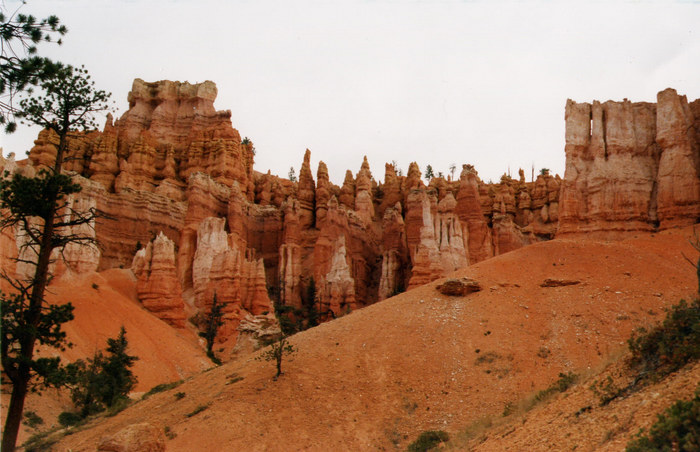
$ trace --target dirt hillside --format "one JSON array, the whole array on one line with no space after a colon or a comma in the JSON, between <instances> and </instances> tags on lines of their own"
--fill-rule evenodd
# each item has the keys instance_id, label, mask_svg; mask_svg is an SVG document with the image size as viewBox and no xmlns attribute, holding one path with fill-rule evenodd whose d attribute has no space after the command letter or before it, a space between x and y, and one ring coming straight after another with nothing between
<instances>
[{"instance_id":1,"label":"dirt hillside","mask_svg":"<svg viewBox=\"0 0 700 452\"><path fill-rule=\"evenodd\" d=\"M211 367L211 362L198 344L196 335L186 330L176 330L141 307L136 298L134 276L129 270L113 269L101 273L60 279L49 287L47 298L53 303L70 302L74 305L75 319L65 325L63 329L73 346L60 354L65 362L92 357L96 351L105 349L107 339L116 337L122 325L126 328L129 345L128 353L140 357L132 369L139 380L134 391L144 392L158 384L188 377ZM46 426L56 425L56 417L60 412L73 409L67 391L47 390L40 394L29 394L24 411L35 411L44 421ZM19 442L24 440L34 432L23 426L20 433ZM4 414L9 402L9 393L3 393L2 408ZM54 349L48 349L43 352L49 355L60 353ZM9 391L9 386L2 391Z\"/></svg>"},{"instance_id":2,"label":"dirt hillside","mask_svg":"<svg viewBox=\"0 0 700 452\"><path fill-rule=\"evenodd\" d=\"M686 229L639 236L620 242L554 240L522 248L456 272L453 276L478 279L484 290L464 297L447 297L436 291L437 281L294 336L291 341L299 351L284 363L285 374L276 382L272 363L256 361L252 354L187 380L175 389L142 400L116 416L93 421L87 429L63 438L55 450L94 451L99 440L131 424L145 422L170 432L167 451L220 450L274 451L305 450L403 450L421 431L438 428L454 434L485 415L501 415L505 405L552 383L562 371L582 372L600 365L610 356L619 353L634 328L661 320L664 308L694 294L696 287L694 270L682 256L695 253L686 240L692 230ZM541 287L547 277L577 283L562 287ZM145 332L137 335L135 325L129 339L135 348L148 339ZM591 422L609 422L603 418Z\"/></svg>"}]
</instances>

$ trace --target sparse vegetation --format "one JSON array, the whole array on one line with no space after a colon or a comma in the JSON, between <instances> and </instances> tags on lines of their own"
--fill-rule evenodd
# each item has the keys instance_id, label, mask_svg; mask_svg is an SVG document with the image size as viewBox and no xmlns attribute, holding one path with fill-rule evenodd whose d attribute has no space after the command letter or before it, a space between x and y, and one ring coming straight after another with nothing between
<instances>
[{"instance_id":1,"label":"sparse vegetation","mask_svg":"<svg viewBox=\"0 0 700 452\"><path fill-rule=\"evenodd\" d=\"M59 414L58 418L58 422L64 427L66 427L78 425L84 421L84 417L78 413L65 411Z\"/></svg>"},{"instance_id":2,"label":"sparse vegetation","mask_svg":"<svg viewBox=\"0 0 700 452\"><path fill-rule=\"evenodd\" d=\"M429 181L433 178L435 177L432 166L430 165L431 164L427 165L424 176L427 181Z\"/></svg>"},{"instance_id":3,"label":"sparse vegetation","mask_svg":"<svg viewBox=\"0 0 700 452\"><path fill-rule=\"evenodd\" d=\"M142 400L144 400L151 396L151 395L178 387L182 383L182 379L174 382L158 384L152 388L142 396Z\"/></svg>"},{"instance_id":4,"label":"sparse vegetation","mask_svg":"<svg viewBox=\"0 0 700 452\"><path fill-rule=\"evenodd\" d=\"M119 413L125 409L132 404L132 400L127 397L120 397L113 403L107 408L105 415L108 417L112 417Z\"/></svg>"},{"instance_id":5,"label":"sparse vegetation","mask_svg":"<svg viewBox=\"0 0 700 452\"><path fill-rule=\"evenodd\" d=\"M295 169L293 168L295 167L290 167L288 174L288 179L292 182L297 182L297 178Z\"/></svg>"},{"instance_id":6,"label":"sparse vegetation","mask_svg":"<svg viewBox=\"0 0 700 452\"><path fill-rule=\"evenodd\" d=\"M254 156L255 154L256 156L256 150L252 143L252 141L247 137L245 137L241 142L241 144L247 147L249 147Z\"/></svg>"},{"instance_id":7,"label":"sparse vegetation","mask_svg":"<svg viewBox=\"0 0 700 452\"><path fill-rule=\"evenodd\" d=\"M182 392L178 392L174 394L174 396L176 400L180 400L184 398L186 395L186 393Z\"/></svg>"},{"instance_id":8,"label":"sparse vegetation","mask_svg":"<svg viewBox=\"0 0 700 452\"><path fill-rule=\"evenodd\" d=\"M276 364L276 374L274 378L276 380L282 373L281 365L284 355L291 355L297 351L288 341L288 337L283 334L278 339L269 344L269 348L255 358L257 360L274 361Z\"/></svg>"},{"instance_id":9,"label":"sparse vegetation","mask_svg":"<svg viewBox=\"0 0 700 452\"><path fill-rule=\"evenodd\" d=\"M625 388L620 388L609 374L605 380L595 380L589 388L599 400L602 407L619 397L625 392Z\"/></svg>"},{"instance_id":10,"label":"sparse vegetation","mask_svg":"<svg viewBox=\"0 0 700 452\"><path fill-rule=\"evenodd\" d=\"M40 425L44 424L44 420L33 411L29 410L25 411L23 416L24 418L23 424L30 428L36 428Z\"/></svg>"},{"instance_id":11,"label":"sparse vegetation","mask_svg":"<svg viewBox=\"0 0 700 452\"><path fill-rule=\"evenodd\" d=\"M167 438L171 440L175 438L178 435L174 432L173 432L169 426L165 426L164 429L164 434L166 437Z\"/></svg>"},{"instance_id":12,"label":"sparse vegetation","mask_svg":"<svg viewBox=\"0 0 700 452\"><path fill-rule=\"evenodd\" d=\"M130 369L138 358L127 354L128 342L126 336L126 330L122 327L116 339L107 339L106 357L100 350L94 354L93 358L86 361L80 360L67 366L68 379L71 386L71 397L82 418L109 408L120 410L124 408L127 401L127 395L138 381Z\"/></svg>"},{"instance_id":13,"label":"sparse vegetation","mask_svg":"<svg viewBox=\"0 0 700 452\"><path fill-rule=\"evenodd\" d=\"M52 450L52 446L60 439L60 436L55 435L53 429L52 431L42 432L33 435L23 444L24 452L44 452Z\"/></svg>"},{"instance_id":14,"label":"sparse vegetation","mask_svg":"<svg viewBox=\"0 0 700 452\"><path fill-rule=\"evenodd\" d=\"M449 440L449 436L448 433L440 430L436 431L432 430L430 431L426 431L420 434L416 440L408 446L407 450L410 452L424 452L435 448L440 444Z\"/></svg>"},{"instance_id":15,"label":"sparse vegetation","mask_svg":"<svg viewBox=\"0 0 700 452\"><path fill-rule=\"evenodd\" d=\"M474 364L478 366L479 365L486 363L491 363L495 361L497 359L502 357L497 353L495 352L487 352L477 357Z\"/></svg>"},{"instance_id":16,"label":"sparse vegetation","mask_svg":"<svg viewBox=\"0 0 700 452\"><path fill-rule=\"evenodd\" d=\"M227 385L236 383L243 380L244 378L245 377L241 376L234 372L234 373L231 374L227 376L228 379L226 383Z\"/></svg>"},{"instance_id":17,"label":"sparse vegetation","mask_svg":"<svg viewBox=\"0 0 700 452\"><path fill-rule=\"evenodd\" d=\"M469 424L465 429L457 434L450 442L450 446L456 446L457 449L462 448L470 441L476 438L482 437L485 432L494 425L494 419L490 416L484 416ZM452 447L453 450L456 447Z\"/></svg>"},{"instance_id":18,"label":"sparse vegetation","mask_svg":"<svg viewBox=\"0 0 700 452\"><path fill-rule=\"evenodd\" d=\"M538 402L545 400L555 393L561 393L565 392L578 381L578 375L569 371L568 373L559 373L559 379L545 390L542 390L536 393L534 400Z\"/></svg>"},{"instance_id":19,"label":"sparse vegetation","mask_svg":"<svg viewBox=\"0 0 700 452\"><path fill-rule=\"evenodd\" d=\"M221 359L217 358L213 351L213 346L219 329L223 324L222 318L223 316L222 305L218 304L216 291L214 292L212 306L204 321L205 323L205 330L199 333L199 336L204 338L206 341L207 355L216 365L221 365Z\"/></svg>"},{"instance_id":20,"label":"sparse vegetation","mask_svg":"<svg viewBox=\"0 0 700 452\"><path fill-rule=\"evenodd\" d=\"M639 374L636 380L647 380L656 381L664 376L681 368L689 362L700 358L700 298L689 304L683 299L676 305L667 310L667 315L661 324L649 330L642 328L638 330L628 341L629 348L632 353L630 364Z\"/></svg>"},{"instance_id":21,"label":"sparse vegetation","mask_svg":"<svg viewBox=\"0 0 700 452\"><path fill-rule=\"evenodd\" d=\"M630 368L635 374L633 381L626 385L619 386L610 375L600 381L594 381L590 388L599 399L601 405L606 405L616 398L636 390L647 383L658 381L667 375L678 370L687 364L700 358L700 300L696 300L689 304L684 300L666 310L667 314L662 323L648 330L640 327L627 342L631 355L628 363Z\"/></svg>"},{"instance_id":22,"label":"sparse vegetation","mask_svg":"<svg viewBox=\"0 0 700 452\"><path fill-rule=\"evenodd\" d=\"M698 229L694 227L693 233L693 237L688 240L690 244L696 251L700 252L700 236L698 233ZM696 268L697 279L698 285L698 296L700 296L700 255L696 262L684 255L685 259L693 266Z\"/></svg>"},{"instance_id":23,"label":"sparse vegetation","mask_svg":"<svg viewBox=\"0 0 700 452\"><path fill-rule=\"evenodd\" d=\"M192 417L204 411L209 408L210 404L201 404L196 407L192 412L186 414L186 417Z\"/></svg>"},{"instance_id":24,"label":"sparse vegetation","mask_svg":"<svg viewBox=\"0 0 700 452\"><path fill-rule=\"evenodd\" d=\"M546 359L551 354L550 350L546 347L540 347L537 353L537 356L543 359Z\"/></svg>"},{"instance_id":25,"label":"sparse vegetation","mask_svg":"<svg viewBox=\"0 0 700 452\"><path fill-rule=\"evenodd\" d=\"M519 402L509 402L505 404L502 415L505 417L509 416L517 412L525 412L530 410L539 403L546 401L554 395L558 393L564 393L578 381L580 375L570 372L565 373L559 373L559 379L545 389L541 390Z\"/></svg>"},{"instance_id":26,"label":"sparse vegetation","mask_svg":"<svg viewBox=\"0 0 700 452\"><path fill-rule=\"evenodd\" d=\"M661 414L659 414L657 422L653 424L647 434L642 430L636 435L635 439L629 442L626 448L626 452L678 451L695 451L700 450L700 385L698 385L693 399L687 401L679 400Z\"/></svg>"}]
</instances>

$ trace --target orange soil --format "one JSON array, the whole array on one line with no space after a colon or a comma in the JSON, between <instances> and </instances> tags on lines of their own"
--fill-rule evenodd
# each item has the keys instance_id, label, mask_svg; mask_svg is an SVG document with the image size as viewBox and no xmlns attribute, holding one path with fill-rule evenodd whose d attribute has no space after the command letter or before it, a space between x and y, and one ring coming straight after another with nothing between
<instances>
[{"instance_id":1,"label":"orange soil","mask_svg":"<svg viewBox=\"0 0 700 452\"><path fill-rule=\"evenodd\" d=\"M185 378L211 367L211 362L198 344L196 336L191 331L174 329L141 307L136 298L134 277L130 270L113 269L101 273L75 277L66 277L59 279L49 286L47 297L50 302L58 303L69 301L74 305L75 320L66 324L63 329L74 346L60 353L65 363L92 357L95 352L106 348L106 339L116 337L122 325L126 328L129 345L128 352L140 358L132 368L139 381L134 391L143 392L160 383L175 381ZM36 412L46 422L42 427L56 425L56 417L60 412L72 409L68 391L44 390L42 395L30 394L24 409ZM3 388L2 407L3 421L9 399L9 387ZM23 441L34 432L23 427L18 441ZM54 349L45 349L43 354L54 355L59 352Z\"/></svg>"},{"instance_id":2,"label":"orange soil","mask_svg":"<svg viewBox=\"0 0 700 452\"><path fill-rule=\"evenodd\" d=\"M557 240L536 244L457 271L453 276L479 279L485 290L465 297L447 297L434 290L439 280L294 336L291 341L299 351L283 363L284 376L273 382L274 365L245 356L184 382L177 388L141 401L114 417L94 420L87 429L63 438L55 450L93 451L99 439L133 423L148 422L177 434L166 443L168 451L219 450L402 450L423 430L440 429L455 433L485 415L500 415L506 403L519 400L532 391L547 387L562 371L580 372L601 364L607 357L620 351L634 328L661 320L664 308L694 294L696 287L694 270L681 255L696 255L686 240L692 232L687 228L612 242ZM153 337L150 323L139 324L131 314L142 311L130 301L130 308L114 306L105 333L87 341L100 344L126 322L135 355L158 336L162 347L170 346L175 335L164 331ZM575 279L581 284L563 287L541 288L544 278ZM77 311L79 318L107 308L93 298L85 312ZM208 408L189 417L200 405ZM175 392L186 393L182 399L174 397ZM238 375L244 379L228 384Z\"/></svg>"},{"instance_id":3,"label":"orange soil","mask_svg":"<svg viewBox=\"0 0 700 452\"><path fill-rule=\"evenodd\" d=\"M607 405L600 407L600 399L588 388L596 381L604 381L610 375L618 388L623 388L635 378L624 364L624 359L609 365L603 373L586 379L548 403L542 403L531 411L489 431L483 436L476 435L472 440L456 445L455 450L486 451L572 451L585 451L612 452L624 450L627 443L643 428L648 431L650 426L657 420L657 416L677 400L689 400L700 383L700 363L696 362L657 383L626 396L614 400Z\"/></svg>"}]
</instances>

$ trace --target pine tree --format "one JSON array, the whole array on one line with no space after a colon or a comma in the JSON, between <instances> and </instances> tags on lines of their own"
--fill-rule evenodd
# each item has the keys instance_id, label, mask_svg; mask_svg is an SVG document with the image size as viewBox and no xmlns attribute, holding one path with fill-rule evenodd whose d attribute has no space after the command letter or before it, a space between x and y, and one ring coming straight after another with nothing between
<instances>
[{"instance_id":1,"label":"pine tree","mask_svg":"<svg viewBox=\"0 0 700 452\"><path fill-rule=\"evenodd\" d=\"M434 176L434 174L433 169L431 165L427 165L426 170L424 176L427 181L430 181Z\"/></svg>"},{"instance_id":2,"label":"pine tree","mask_svg":"<svg viewBox=\"0 0 700 452\"><path fill-rule=\"evenodd\" d=\"M61 24L59 18L55 14L39 21L33 16L19 13L19 9L13 13L5 12L4 3L0 7L0 126L4 126L6 134L16 131L16 121L14 115L17 110L14 101L15 96L30 88L40 82L52 77L61 65L46 58L37 55L37 45L42 42L55 42L60 45L62 36L67 32L67 28Z\"/></svg>"},{"instance_id":3,"label":"pine tree","mask_svg":"<svg viewBox=\"0 0 700 452\"><path fill-rule=\"evenodd\" d=\"M126 397L136 384L137 380L131 369L138 357L127 354L128 343L125 329L122 325L119 335L114 339L107 339L108 346L106 350L108 354L105 358L102 370L106 381L101 396L101 400L108 406L114 405L118 399Z\"/></svg>"},{"instance_id":4,"label":"pine tree","mask_svg":"<svg viewBox=\"0 0 700 452\"><path fill-rule=\"evenodd\" d=\"M3 432L2 451L14 451L26 397L32 378L38 375L51 384L60 384L59 360L47 361L33 357L37 342L59 348L66 347L65 334L61 332L61 324L73 318L71 304L53 305L46 302L44 295L51 276L49 271L53 251L71 244L91 245L95 243L94 238L68 232L77 226L93 224L97 211L78 212L70 208L69 196L81 191L81 186L73 182L70 176L62 173L63 160L67 149L69 132L94 127L93 113L106 109L107 92L96 90L85 69L68 66L56 71L52 77L39 83L40 92L21 100L19 109L14 114L25 121L53 130L58 136L59 142L53 167L40 171L36 177L25 177L17 173L11 177L7 173L0 180L0 208L3 212L0 221L0 230L11 228L19 231L26 239L22 249L29 257L21 257L16 260L33 266L33 273L28 279L17 279L6 273L0 275L13 287L14 293L8 296L2 295L2 368L13 386Z\"/></svg>"},{"instance_id":5,"label":"pine tree","mask_svg":"<svg viewBox=\"0 0 700 452\"><path fill-rule=\"evenodd\" d=\"M121 400L126 398L137 382L136 378L131 369L138 357L127 354L128 343L123 325L117 338L108 338L106 353L100 351L95 353L93 357L87 361L79 360L67 366L72 386L71 394L73 402L78 409L81 417L85 417L91 414L102 411L106 408L111 407Z\"/></svg>"}]
</instances>

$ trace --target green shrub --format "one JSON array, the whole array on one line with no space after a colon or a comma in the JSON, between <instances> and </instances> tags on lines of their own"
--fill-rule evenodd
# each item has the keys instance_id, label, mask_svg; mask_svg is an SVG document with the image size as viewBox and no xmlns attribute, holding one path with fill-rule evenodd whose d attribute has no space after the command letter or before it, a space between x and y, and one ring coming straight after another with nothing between
<instances>
[{"instance_id":1,"label":"green shrub","mask_svg":"<svg viewBox=\"0 0 700 452\"><path fill-rule=\"evenodd\" d=\"M128 407L131 403L131 399L125 396L116 399L109 407L106 412L106 416L112 417L119 413Z\"/></svg>"},{"instance_id":2,"label":"green shrub","mask_svg":"<svg viewBox=\"0 0 700 452\"><path fill-rule=\"evenodd\" d=\"M638 330L628 341L629 348L632 353L631 365L639 371L639 380L649 379L656 381L666 375L679 369L689 362L700 358L700 300L697 299L688 305L683 299L676 305L667 310L667 315L661 324L649 330L642 328Z\"/></svg>"},{"instance_id":3,"label":"green shrub","mask_svg":"<svg viewBox=\"0 0 700 452\"><path fill-rule=\"evenodd\" d=\"M125 398L138 381L130 369L138 358L127 354L128 342L126 338L126 330L122 327L116 339L107 338L107 345L106 354L101 351L97 351L92 358L85 361L79 360L67 366L67 373L71 386L71 398L83 417L99 412L111 407Z\"/></svg>"},{"instance_id":4,"label":"green shrub","mask_svg":"<svg viewBox=\"0 0 700 452\"><path fill-rule=\"evenodd\" d=\"M44 423L44 420L33 411L25 411L23 416L25 421L21 422L28 427L32 428L36 428L40 425Z\"/></svg>"},{"instance_id":5,"label":"green shrub","mask_svg":"<svg viewBox=\"0 0 700 452\"><path fill-rule=\"evenodd\" d=\"M164 429L164 433L167 438L171 440L175 438L177 435L176 433L172 431L172 430L169 426L165 426Z\"/></svg>"},{"instance_id":6,"label":"green shrub","mask_svg":"<svg viewBox=\"0 0 700 452\"><path fill-rule=\"evenodd\" d=\"M544 400L553 394L557 392L562 393L568 390L578 379L578 375L571 372L565 373L559 373L559 379L547 388L547 389L539 391L535 396L535 401L539 402Z\"/></svg>"},{"instance_id":7,"label":"green shrub","mask_svg":"<svg viewBox=\"0 0 700 452\"><path fill-rule=\"evenodd\" d=\"M410 452L423 452L434 448L440 444L449 440L449 435L443 431L425 431L419 435L419 436L414 442L409 445L407 450Z\"/></svg>"},{"instance_id":8,"label":"green shrub","mask_svg":"<svg viewBox=\"0 0 700 452\"><path fill-rule=\"evenodd\" d=\"M204 411L209 408L209 404L198 405L192 412L186 414L186 417L192 417Z\"/></svg>"},{"instance_id":9,"label":"green shrub","mask_svg":"<svg viewBox=\"0 0 700 452\"><path fill-rule=\"evenodd\" d=\"M51 451L54 445L60 438L60 436L52 435L53 431L51 432L43 432L33 435L23 444L24 452L44 452Z\"/></svg>"},{"instance_id":10,"label":"green shrub","mask_svg":"<svg viewBox=\"0 0 700 452\"><path fill-rule=\"evenodd\" d=\"M648 434L644 434L643 429L638 433L635 439L629 442L626 448L626 452L677 451L700 451L700 384L696 389L694 398L688 401L678 401L658 416L657 422L653 424Z\"/></svg>"},{"instance_id":11,"label":"green shrub","mask_svg":"<svg viewBox=\"0 0 700 452\"><path fill-rule=\"evenodd\" d=\"M601 381L595 380L589 388L600 400L600 405L604 406L608 404L612 401L626 393L631 388L627 387L621 388L616 385L612 377L609 374L606 379Z\"/></svg>"},{"instance_id":12,"label":"green shrub","mask_svg":"<svg viewBox=\"0 0 700 452\"><path fill-rule=\"evenodd\" d=\"M59 414L58 418L58 422L64 427L74 426L79 424L83 421L83 417L80 413L72 412L67 412L67 411Z\"/></svg>"},{"instance_id":13,"label":"green shrub","mask_svg":"<svg viewBox=\"0 0 700 452\"><path fill-rule=\"evenodd\" d=\"M172 389L178 386L182 383L182 379L174 382L158 384L152 388L142 396L142 399L146 399L152 395L161 392Z\"/></svg>"}]
</instances>

